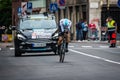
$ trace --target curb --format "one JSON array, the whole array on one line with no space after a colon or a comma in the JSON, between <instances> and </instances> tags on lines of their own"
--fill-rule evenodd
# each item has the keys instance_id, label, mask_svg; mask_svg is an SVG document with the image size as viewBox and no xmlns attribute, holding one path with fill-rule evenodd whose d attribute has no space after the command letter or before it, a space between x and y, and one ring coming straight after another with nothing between
<instances>
[{"instance_id":1,"label":"curb","mask_svg":"<svg viewBox=\"0 0 120 80\"><path fill-rule=\"evenodd\" d=\"M6 45L6 47L13 47L13 45Z\"/></svg>"},{"instance_id":2,"label":"curb","mask_svg":"<svg viewBox=\"0 0 120 80\"><path fill-rule=\"evenodd\" d=\"M1 41L0 46L1 47L13 47L13 43L2 43Z\"/></svg>"}]
</instances>

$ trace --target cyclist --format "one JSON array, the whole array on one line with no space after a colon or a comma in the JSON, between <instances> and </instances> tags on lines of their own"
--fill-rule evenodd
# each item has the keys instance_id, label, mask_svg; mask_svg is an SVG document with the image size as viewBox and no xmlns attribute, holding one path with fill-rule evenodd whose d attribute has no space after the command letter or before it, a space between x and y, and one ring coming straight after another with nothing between
<instances>
[{"instance_id":1,"label":"cyclist","mask_svg":"<svg viewBox=\"0 0 120 80\"><path fill-rule=\"evenodd\" d=\"M66 52L68 52L68 45L70 41L70 31L72 23L69 19L65 18L66 19L61 19L58 25L59 25L57 30L51 35L54 36L54 34L58 32L59 36L58 34L59 38L58 36L58 51L59 51L61 43L63 39L63 37L61 36L63 36L66 29L67 29L66 40Z\"/></svg>"}]
</instances>

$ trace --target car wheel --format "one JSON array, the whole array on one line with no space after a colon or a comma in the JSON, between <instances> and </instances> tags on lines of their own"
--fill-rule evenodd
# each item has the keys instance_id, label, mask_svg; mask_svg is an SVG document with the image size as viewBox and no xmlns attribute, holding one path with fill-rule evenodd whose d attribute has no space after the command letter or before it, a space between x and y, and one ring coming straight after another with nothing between
<instances>
[{"instance_id":1,"label":"car wheel","mask_svg":"<svg viewBox=\"0 0 120 80\"><path fill-rule=\"evenodd\" d=\"M17 49L15 49L15 57L17 57L21 56L21 52Z\"/></svg>"},{"instance_id":2,"label":"car wheel","mask_svg":"<svg viewBox=\"0 0 120 80\"><path fill-rule=\"evenodd\" d=\"M56 48L55 46L53 51L55 55L59 54L57 52L57 46Z\"/></svg>"},{"instance_id":3,"label":"car wheel","mask_svg":"<svg viewBox=\"0 0 120 80\"><path fill-rule=\"evenodd\" d=\"M54 54L57 55L57 51L58 50L54 51Z\"/></svg>"},{"instance_id":4,"label":"car wheel","mask_svg":"<svg viewBox=\"0 0 120 80\"><path fill-rule=\"evenodd\" d=\"M15 53L14 51L15 57L17 57L21 56L21 53L19 49L19 44L17 43L18 41L16 39L15 44Z\"/></svg>"}]
</instances>

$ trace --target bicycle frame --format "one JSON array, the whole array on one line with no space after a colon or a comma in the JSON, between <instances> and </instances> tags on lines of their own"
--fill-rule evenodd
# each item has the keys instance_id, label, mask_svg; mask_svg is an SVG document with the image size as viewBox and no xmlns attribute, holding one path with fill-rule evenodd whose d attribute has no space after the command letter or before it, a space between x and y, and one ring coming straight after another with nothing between
<instances>
[{"instance_id":1,"label":"bicycle frame","mask_svg":"<svg viewBox=\"0 0 120 80\"><path fill-rule=\"evenodd\" d=\"M60 55L60 60L59 61L63 63L64 61L66 49L66 34L68 33L63 33L65 34L61 37L63 38L60 48L60 52L59 57Z\"/></svg>"}]
</instances>

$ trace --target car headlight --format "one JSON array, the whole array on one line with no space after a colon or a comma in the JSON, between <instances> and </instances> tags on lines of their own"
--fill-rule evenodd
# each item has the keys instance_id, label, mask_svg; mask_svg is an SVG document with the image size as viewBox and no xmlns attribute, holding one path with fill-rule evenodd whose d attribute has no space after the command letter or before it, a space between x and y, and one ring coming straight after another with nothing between
<instances>
[{"instance_id":1,"label":"car headlight","mask_svg":"<svg viewBox=\"0 0 120 80\"><path fill-rule=\"evenodd\" d=\"M53 36L52 37L53 39L57 39L58 37L58 33L57 33Z\"/></svg>"},{"instance_id":2,"label":"car headlight","mask_svg":"<svg viewBox=\"0 0 120 80\"><path fill-rule=\"evenodd\" d=\"M17 38L20 40L25 40L26 39L23 35L19 34L17 34Z\"/></svg>"}]
</instances>

